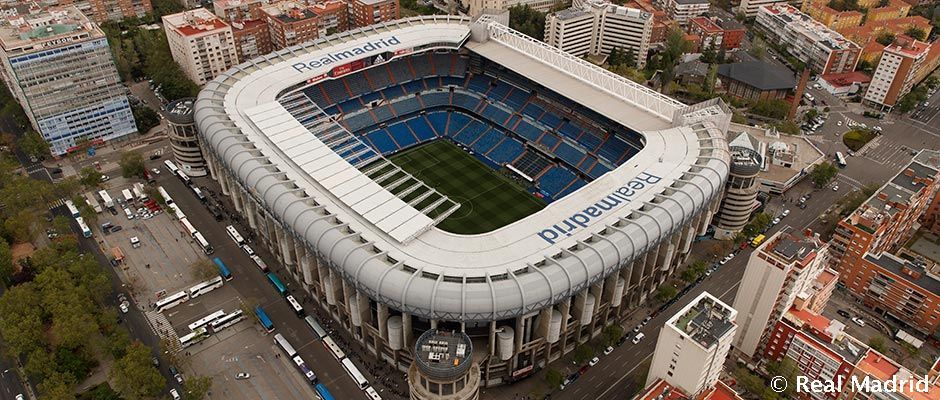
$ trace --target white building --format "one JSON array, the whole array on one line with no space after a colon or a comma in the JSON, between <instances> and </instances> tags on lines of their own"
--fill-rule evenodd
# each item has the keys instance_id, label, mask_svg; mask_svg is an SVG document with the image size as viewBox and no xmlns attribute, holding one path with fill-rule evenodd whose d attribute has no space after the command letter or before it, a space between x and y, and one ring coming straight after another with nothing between
<instances>
[{"instance_id":1,"label":"white building","mask_svg":"<svg viewBox=\"0 0 940 400\"><path fill-rule=\"evenodd\" d=\"M558 4L557 0L463 0L462 2L468 9L468 14L475 17L485 13L492 13L500 11L505 11L514 6L522 6L527 5L536 11L543 12L549 12L552 8Z\"/></svg>"},{"instance_id":2,"label":"white building","mask_svg":"<svg viewBox=\"0 0 940 400\"><path fill-rule=\"evenodd\" d=\"M575 2L571 8L550 14L546 17L545 34L545 41L550 45L577 56L604 54L608 54L615 48L630 52L634 55L638 67L642 68L645 64L653 26L653 14L641 10L615 5L603 0L586 0L582 2Z\"/></svg>"},{"instance_id":3,"label":"white building","mask_svg":"<svg viewBox=\"0 0 940 400\"><path fill-rule=\"evenodd\" d=\"M93 144L115 139L135 133L137 129L127 96L113 61L109 45L104 33L74 6L42 8L19 6L4 10L7 14L0 22L0 58L3 80L24 110L32 126L49 143L52 154L62 155L74 148L77 141L86 141Z\"/></svg>"},{"instance_id":4,"label":"white building","mask_svg":"<svg viewBox=\"0 0 940 400\"><path fill-rule=\"evenodd\" d=\"M704 292L677 313L661 328L646 384L647 387L659 378L694 398L714 386L718 379L731 347L737 326L736 321L737 311L708 293Z\"/></svg>"},{"instance_id":5,"label":"white building","mask_svg":"<svg viewBox=\"0 0 940 400\"><path fill-rule=\"evenodd\" d=\"M708 0L666 0L665 5L671 18L679 24L683 26L687 25L689 19L704 15L709 11L710 4Z\"/></svg>"},{"instance_id":6,"label":"white building","mask_svg":"<svg viewBox=\"0 0 940 400\"><path fill-rule=\"evenodd\" d=\"M756 16L754 28L765 35L768 41L783 45L788 53L805 64L815 72L821 75L854 71L860 55L861 49L857 44L847 39L838 32L815 20L795 7L785 4L760 7Z\"/></svg>"},{"instance_id":7,"label":"white building","mask_svg":"<svg viewBox=\"0 0 940 400\"><path fill-rule=\"evenodd\" d=\"M812 295L815 280L825 268L829 248L809 231L803 235L784 229L767 240L752 253L733 304L734 309L740 313L737 331L734 340L734 347L751 358L766 344L767 336L776 323L798 298L808 298Z\"/></svg>"},{"instance_id":8,"label":"white building","mask_svg":"<svg viewBox=\"0 0 940 400\"><path fill-rule=\"evenodd\" d=\"M162 17L168 42L173 58L181 67L186 75L198 85L202 85L229 69L238 63L235 42L231 27L220 18L211 12L203 8L191 10Z\"/></svg>"},{"instance_id":9,"label":"white building","mask_svg":"<svg viewBox=\"0 0 940 400\"><path fill-rule=\"evenodd\" d=\"M746 17L751 18L755 17L758 13L759 8L762 6L772 6L778 4L785 4L790 2L786 0L742 0L736 10L737 13L743 13Z\"/></svg>"},{"instance_id":10,"label":"white building","mask_svg":"<svg viewBox=\"0 0 940 400\"><path fill-rule=\"evenodd\" d=\"M874 73L869 87L865 95L864 100L866 104L884 109L890 109L896 104L898 100L910 91L916 83L915 77L924 64L930 50L931 44L919 41L906 36L899 36L895 42L885 48L882 56Z\"/></svg>"}]
</instances>

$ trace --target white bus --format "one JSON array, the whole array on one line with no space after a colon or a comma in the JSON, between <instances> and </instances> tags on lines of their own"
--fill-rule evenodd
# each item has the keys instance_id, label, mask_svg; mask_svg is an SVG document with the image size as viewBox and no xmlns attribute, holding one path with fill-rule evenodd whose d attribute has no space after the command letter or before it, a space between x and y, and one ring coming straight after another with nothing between
<instances>
[{"instance_id":1,"label":"white bus","mask_svg":"<svg viewBox=\"0 0 940 400\"><path fill-rule=\"evenodd\" d=\"M84 195L86 203L97 213L101 213L103 211L97 200L95 199L94 195L90 192L86 192Z\"/></svg>"},{"instance_id":2,"label":"white bus","mask_svg":"<svg viewBox=\"0 0 940 400\"><path fill-rule=\"evenodd\" d=\"M305 321L309 327L313 330L316 335L318 339L322 339L328 335L326 330L319 324L313 316L305 316Z\"/></svg>"},{"instance_id":3,"label":"white bus","mask_svg":"<svg viewBox=\"0 0 940 400\"><path fill-rule=\"evenodd\" d=\"M80 217L81 216L79 211L75 205L72 200L66 200L65 202L65 206L66 206L69 212L71 217L76 218Z\"/></svg>"},{"instance_id":4,"label":"white bus","mask_svg":"<svg viewBox=\"0 0 940 400\"><path fill-rule=\"evenodd\" d=\"M221 317L225 316L224 310L220 310L216 311L188 325L189 329L193 331L218 319Z\"/></svg>"},{"instance_id":5,"label":"white bus","mask_svg":"<svg viewBox=\"0 0 940 400\"><path fill-rule=\"evenodd\" d=\"M224 282L223 278L220 276L216 276L216 277L206 281L200 283L194 286L189 289L189 294L190 298L196 298L201 295L210 292L215 289L219 288L223 286Z\"/></svg>"},{"instance_id":6,"label":"white bus","mask_svg":"<svg viewBox=\"0 0 940 400\"><path fill-rule=\"evenodd\" d=\"M202 193L201 189L200 189L194 185L192 185L191 188L198 200L202 202L206 202L207 200L206 196Z\"/></svg>"},{"instance_id":7,"label":"white bus","mask_svg":"<svg viewBox=\"0 0 940 400\"><path fill-rule=\"evenodd\" d=\"M200 342L208 337L208 332L206 328L202 327L203 328L199 328L188 334L179 338L181 347L185 348Z\"/></svg>"},{"instance_id":8,"label":"white bus","mask_svg":"<svg viewBox=\"0 0 940 400\"><path fill-rule=\"evenodd\" d=\"M322 339L324 345L337 360L341 360L345 358L345 354L339 347L331 337L327 336Z\"/></svg>"},{"instance_id":9,"label":"white bus","mask_svg":"<svg viewBox=\"0 0 940 400\"><path fill-rule=\"evenodd\" d=\"M259 257L256 255L249 256L256 264L262 272L268 272L268 267L264 261Z\"/></svg>"},{"instance_id":10,"label":"white bus","mask_svg":"<svg viewBox=\"0 0 940 400\"><path fill-rule=\"evenodd\" d=\"M843 168L847 166L846 160L844 156L841 152L836 152L836 161L838 165L838 166Z\"/></svg>"},{"instance_id":11,"label":"white bus","mask_svg":"<svg viewBox=\"0 0 940 400\"><path fill-rule=\"evenodd\" d=\"M350 359L345 358L340 362L346 371L353 379L359 387L359 388L363 390L369 386L368 381L362 374L359 370L353 363Z\"/></svg>"},{"instance_id":12,"label":"white bus","mask_svg":"<svg viewBox=\"0 0 940 400\"><path fill-rule=\"evenodd\" d=\"M303 308L299 303L292 295L287 295L286 299L290 306L294 311L297 316L300 317L304 316L304 312L305 313Z\"/></svg>"},{"instance_id":13,"label":"white bus","mask_svg":"<svg viewBox=\"0 0 940 400\"><path fill-rule=\"evenodd\" d=\"M188 220L185 216L179 220L179 221L183 229L190 237L194 237L197 232L198 232L194 227Z\"/></svg>"},{"instance_id":14,"label":"white bus","mask_svg":"<svg viewBox=\"0 0 940 400\"><path fill-rule=\"evenodd\" d=\"M371 400L382 400L382 398L374 388L370 386L370 387L366 388L365 390L367 397Z\"/></svg>"},{"instance_id":15,"label":"white bus","mask_svg":"<svg viewBox=\"0 0 940 400\"><path fill-rule=\"evenodd\" d=\"M230 238L239 246L246 244L242 236L241 236L233 225L229 225L225 227L225 228Z\"/></svg>"},{"instance_id":16,"label":"white bus","mask_svg":"<svg viewBox=\"0 0 940 400\"><path fill-rule=\"evenodd\" d=\"M177 170L176 175L180 178L183 183L187 185L187 186L191 184L191 181L189 177L181 170Z\"/></svg>"},{"instance_id":17,"label":"white bus","mask_svg":"<svg viewBox=\"0 0 940 400\"><path fill-rule=\"evenodd\" d=\"M133 187L133 192L134 196L138 201L143 202L147 200L147 196L146 195L142 190L137 188L138 187Z\"/></svg>"},{"instance_id":18,"label":"white bus","mask_svg":"<svg viewBox=\"0 0 940 400\"><path fill-rule=\"evenodd\" d=\"M295 357L296 353L295 349L291 345L284 337L282 334L279 333L275 335L275 343L279 345L288 357Z\"/></svg>"},{"instance_id":19,"label":"white bus","mask_svg":"<svg viewBox=\"0 0 940 400\"><path fill-rule=\"evenodd\" d=\"M85 222L84 221L82 217L77 217L75 219L82 232L83 237L88 238L92 237L92 232Z\"/></svg>"},{"instance_id":20,"label":"white bus","mask_svg":"<svg viewBox=\"0 0 940 400\"><path fill-rule=\"evenodd\" d=\"M130 189L123 189L122 192L123 198L124 196L125 203L129 204L133 202L135 199Z\"/></svg>"},{"instance_id":21,"label":"white bus","mask_svg":"<svg viewBox=\"0 0 940 400\"><path fill-rule=\"evenodd\" d=\"M203 236L200 232L196 231L193 235L193 237L197 242L203 250L206 255L210 255L214 252L213 248Z\"/></svg>"},{"instance_id":22,"label":"white bus","mask_svg":"<svg viewBox=\"0 0 940 400\"><path fill-rule=\"evenodd\" d=\"M99 197L100 196L105 207L112 209L113 209L114 205L112 198L109 195L105 190L100 190L98 193Z\"/></svg>"},{"instance_id":23,"label":"white bus","mask_svg":"<svg viewBox=\"0 0 940 400\"><path fill-rule=\"evenodd\" d=\"M168 296L163 299L156 302L155 305L155 310L158 312L162 312L185 302L189 300L189 294L185 291L181 291L169 296Z\"/></svg>"},{"instance_id":24,"label":"white bus","mask_svg":"<svg viewBox=\"0 0 940 400\"><path fill-rule=\"evenodd\" d=\"M170 160L165 160L164 163L167 169L171 174L176 175L179 170L176 165L175 163L174 163Z\"/></svg>"},{"instance_id":25,"label":"white bus","mask_svg":"<svg viewBox=\"0 0 940 400\"><path fill-rule=\"evenodd\" d=\"M245 319L245 317L242 310L238 309L233 312L226 315L214 321L210 325L212 331L216 333L237 323Z\"/></svg>"},{"instance_id":26,"label":"white bus","mask_svg":"<svg viewBox=\"0 0 940 400\"><path fill-rule=\"evenodd\" d=\"M168 206L173 204L174 202L173 200L162 186L158 186L158 192L163 198L165 202Z\"/></svg>"},{"instance_id":27,"label":"white bus","mask_svg":"<svg viewBox=\"0 0 940 400\"><path fill-rule=\"evenodd\" d=\"M185 218L186 218L186 216L176 204L168 204L167 207L170 211L170 212L177 220L181 220Z\"/></svg>"}]
</instances>

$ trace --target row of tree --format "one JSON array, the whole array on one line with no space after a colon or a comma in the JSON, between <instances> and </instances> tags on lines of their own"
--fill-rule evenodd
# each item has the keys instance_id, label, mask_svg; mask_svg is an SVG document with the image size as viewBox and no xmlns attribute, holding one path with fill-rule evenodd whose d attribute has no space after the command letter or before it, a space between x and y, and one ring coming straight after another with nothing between
<instances>
[{"instance_id":1,"label":"row of tree","mask_svg":"<svg viewBox=\"0 0 940 400\"><path fill-rule=\"evenodd\" d=\"M121 23L106 23L101 26L107 36L118 71L124 81L131 82L152 78L154 86L160 86L162 95L169 101L185 97L195 97L198 93L199 87L185 75L179 65L173 60L165 34L162 29L150 29L142 28L136 25L140 21L125 21Z\"/></svg>"}]
</instances>

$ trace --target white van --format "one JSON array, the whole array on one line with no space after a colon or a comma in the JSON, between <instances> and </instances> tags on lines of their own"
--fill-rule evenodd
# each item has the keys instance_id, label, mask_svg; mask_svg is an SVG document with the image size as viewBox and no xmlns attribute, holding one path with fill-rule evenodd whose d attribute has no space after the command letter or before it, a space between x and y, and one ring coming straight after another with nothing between
<instances>
[{"instance_id":1,"label":"white van","mask_svg":"<svg viewBox=\"0 0 940 400\"><path fill-rule=\"evenodd\" d=\"M632 343L634 344L638 344L644 337L645 339L645 334L641 332L642 333L639 333L633 338Z\"/></svg>"},{"instance_id":2,"label":"white van","mask_svg":"<svg viewBox=\"0 0 940 400\"><path fill-rule=\"evenodd\" d=\"M134 214L129 208L125 207L123 210L128 220L131 220L135 218Z\"/></svg>"},{"instance_id":3,"label":"white van","mask_svg":"<svg viewBox=\"0 0 940 400\"><path fill-rule=\"evenodd\" d=\"M138 237L136 236L130 238L130 242L133 248L139 248L141 245L141 243Z\"/></svg>"}]
</instances>

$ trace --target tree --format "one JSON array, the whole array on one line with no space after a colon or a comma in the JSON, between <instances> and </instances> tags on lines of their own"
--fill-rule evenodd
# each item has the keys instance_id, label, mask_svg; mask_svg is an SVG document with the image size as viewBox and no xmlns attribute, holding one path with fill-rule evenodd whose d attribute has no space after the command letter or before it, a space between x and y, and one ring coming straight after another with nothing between
<instances>
[{"instance_id":1,"label":"tree","mask_svg":"<svg viewBox=\"0 0 940 400\"><path fill-rule=\"evenodd\" d=\"M766 229L772 221L773 217L767 213L760 213L755 215L752 219L745 227L741 232L747 237L755 236Z\"/></svg>"},{"instance_id":2,"label":"tree","mask_svg":"<svg viewBox=\"0 0 940 400\"><path fill-rule=\"evenodd\" d=\"M785 381L795 383L801 372L795 362L788 357L784 357L779 361L771 361L767 363L766 367L769 376L780 376L787 380ZM789 384L786 389L782 392L788 398L797 398L796 389L796 384Z\"/></svg>"},{"instance_id":3,"label":"tree","mask_svg":"<svg viewBox=\"0 0 940 400\"><path fill-rule=\"evenodd\" d=\"M132 152L123 153L119 162L122 172L122 177L129 178L136 176L142 176L145 169L143 158L139 152L134 151Z\"/></svg>"},{"instance_id":4,"label":"tree","mask_svg":"<svg viewBox=\"0 0 940 400\"><path fill-rule=\"evenodd\" d=\"M151 363L150 349L141 343L136 341L127 347L125 356L115 362L110 372L110 377L118 393L128 400L136 400L157 395L161 392L166 383L159 371Z\"/></svg>"},{"instance_id":5,"label":"tree","mask_svg":"<svg viewBox=\"0 0 940 400\"><path fill-rule=\"evenodd\" d=\"M188 400L203 400L211 388L212 382L212 378L207 376L197 376L195 377L191 377L186 380L183 385L183 389L186 394L185 397Z\"/></svg>"},{"instance_id":6,"label":"tree","mask_svg":"<svg viewBox=\"0 0 940 400\"><path fill-rule=\"evenodd\" d=\"M704 261L698 260L689 265L681 274L681 279L689 283L695 282L697 280L707 271L707 265Z\"/></svg>"},{"instance_id":7,"label":"tree","mask_svg":"<svg viewBox=\"0 0 940 400\"><path fill-rule=\"evenodd\" d=\"M76 399L74 392L74 381L67 374L61 373L55 373L39 384L39 389L43 394L42 398L54 400L72 400Z\"/></svg>"},{"instance_id":8,"label":"tree","mask_svg":"<svg viewBox=\"0 0 940 400\"><path fill-rule=\"evenodd\" d=\"M20 139L18 144L20 149L21 150L28 155L42 158L50 155L49 145L41 135L30 128Z\"/></svg>"},{"instance_id":9,"label":"tree","mask_svg":"<svg viewBox=\"0 0 940 400\"><path fill-rule=\"evenodd\" d=\"M886 31L879 34L876 38L876 42L884 46L889 46L894 42L895 38L895 34L891 32Z\"/></svg>"},{"instance_id":10,"label":"tree","mask_svg":"<svg viewBox=\"0 0 940 400\"><path fill-rule=\"evenodd\" d=\"M13 287L7 290L0 299L0 315L4 316L0 320L0 336L4 338L5 347L9 355L18 356L31 353L35 349L43 345L44 335L44 327L40 296L33 283L25 283Z\"/></svg>"},{"instance_id":11,"label":"tree","mask_svg":"<svg viewBox=\"0 0 940 400\"><path fill-rule=\"evenodd\" d=\"M558 388L563 383L564 377L561 372L554 368L548 368L545 375L545 381L548 386L550 390L554 390Z\"/></svg>"},{"instance_id":12,"label":"tree","mask_svg":"<svg viewBox=\"0 0 940 400\"><path fill-rule=\"evenodd\" d=\"M762 99L757 101L751 106L749 110L751 113L774 119L785 119L789 113L790 108L790 104L781 99Z\"/></svg>"},{"instance_id":13,"label":"tree","mask_svg":"<svg viewBox=\"0 0 940 400\"><path fill-rule=\"evenodd\" d=\"M23 243L32 241L35 233L33 228L38 221L36 216L31 210L26 209L18 211L13 215L8 216L7 220L2 224L6 235L12 239L14 243Z\"/></svg>"},{"instance_id":14,"label":"tree","mask_svg":"<svg viewBox=\"0 0 940 400\"><path fill-rule=\"evenodd\" d=\"M831 163L827 161L816 165L810 173L810 177L814 184L819 188L825 187L839 172L838 168Z\"/></svg>"},{"instance_id":15,"label":"tree","mask_svg":"<svg viewBox=\"0 0 940 400\"><path fill-rule=\"evenodd\" d=\"M509 8L510 16L509 27L514 29L535 39L542 40L544 35L545 21L546 14L535 10L527 4L514 6Z\"/></svg>"},{"instance_id":16,"label":"tree","mask_svg":"<svg viewBox=\"0 0 940 400\"><path fill-rule=\"evenodd\" d=\"M718 60L718 56L713 43L710 43L702 49L701 54L700 61L710 64L716 63Z\"/></svg>"},{"instance_id":17,"label":"tree","mask_svg":"<svg viewBox=\"0 0 940 400\"><path fill-rule=\"evenodd\" d=\"M905 32L906 35L911 37L917 40L923 41L927 38L927 34L921 27L911 25Z\"/></svg>"},{"instance_id":18,"label":"tree","mask_svg":"<svg viewBox=\"0 0 940 400\"><path fill-rule=\"evenodd\" d=\"M808 122L811 121L817 117L818 117L819 113L815 108L810 108L804 115L804 121Z\"/></svg>"},{"instance_id":19,"label":"tree","mask_svg":"<svg viewBox=\"0 0 940 400\"><path fill-rule=\"evenodd\" d=\"M160 125L160 117L158 113L146 106L131 106L132 110L137 126L138 133L147 134L152 128Z\"/></svg>"},{"instance_id":20,"label":"tree","mask_svg":"<svg viewBox=\"0 0 940 400\"><path fill-rule=\"evenodd\" d=\"M623 337L624 331L622 327L618 324L612 324L605 327L604 332L605 337L608 345L612 345L617 342Z\"/></svg>"},{"instance_id":21,"label":"tree","mask_svg":"<svg viewBox=\"0 0 940 400\"><path fill-rule=\"evenodd\" d=\"M14 272L14 267L11 248L6 240L0 238L0 283L5 287L11 283Z\"/></svg>"},{"instance_id":22,"label":"tree","mask_svg":"<svg viewBox=\"0 0 940 400\"><path fill-rule=\"evenodd\" d=\"M678 292L676 288L671 285L667 283L659 287L656 296L657 299L662 302L667 302L675 298Z\"/></svg>"},{"instance_id":23,"label":"tree","mask_svg":"<svg viewBox=\"0 0 940 400\"><path fill-rule=\"evenodd\" d=\"M878 335L870 337L867 343L871 348L883 354L887 353L887 348L885 344L885 340L883 336Z\"/></svg>"},{"instance_id":24,"label":"tree","mask_svg":"<svg viewBox=\"0 0 940 400\"><path fill-rule=\"evenodd\" d=\"M589 345L585 344L580 344L575 350L573 357L575 362L579 364L589 360L594 357L594 350Z\"/></svg>"}]
</instances>

